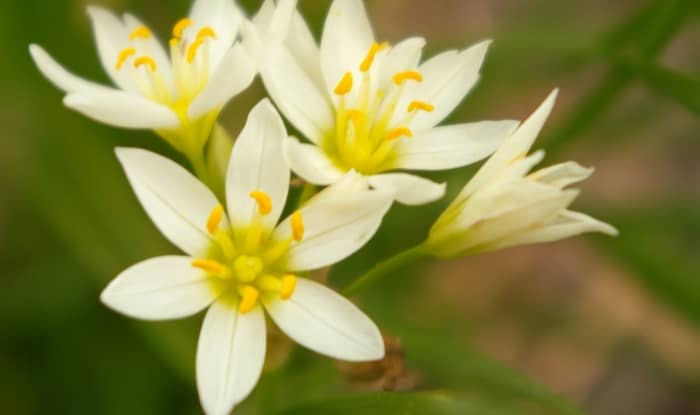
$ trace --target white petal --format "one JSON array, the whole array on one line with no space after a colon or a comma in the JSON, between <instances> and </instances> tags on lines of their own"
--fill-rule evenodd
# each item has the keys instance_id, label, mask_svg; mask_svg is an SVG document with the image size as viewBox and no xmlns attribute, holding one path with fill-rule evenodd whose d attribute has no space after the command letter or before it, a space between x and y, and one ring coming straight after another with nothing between
<instances>
[{"instance_id":1,"label":"white petal","mask_svg":"<svg viewBox=\"0 0 700 415\"><path fill-rule=\"evenodd\" d=\"M310 199L306 204L307 207L314 204L328 201L332 201L355 193L359 193L370 190L369 182L367 178L353 170L348 171L331 186L329 186L322 190Z\"/></svg>"},{"instance_id":2,"label":"white petal","mask_svg":"<svg viewBox=\"0 0 700 415\"><path fill-rule=\"evenodd\" d=\"M374 40L372 29L365 9L363 0L335 0L331 6L326 19L322 36L320 52L321 58L321 66L330 96L333 96L333 90L346 72L355 70L359 66Z\"/></svg>"},{"instance_id":3,"label":"white petal","mask_svg":"<svg viewBox=\"0 0 700 415\"><path fill-rule=\"evenodd\" d=\"M431 128L439 123L450 114L477 82L479 78L479 71L489 45L491 41L483 41L461 52L449 51L436 56L422 64L418 69L424 77L424 82L408 84L405 93L400 102L399 108L406 108L412 100L425 101L435 106L435 110L431 112L422 112L417 115L411 126L414 132Z\"/></svg>"},{"instance_id":4,"label":"white petal","mask_svg":"<svg viewBox=\"0 0 700 415\"><path fill-rule=\"evenodd\" d=\"M316 143L320 142L326 133L332 130L335 121L330 102L325 94L317 88L316 84L294 59L290 53L284 46L277 44L270 44L266 48L262 64L260 68L260 73L266 88L276 105L289 121L309 140Z\"/></svg>"},{"instance_id":5,"label":"white petal","mask_svg":"<svg viewBox=\"0 0 700 415\"><path fill-rule=\"evenodd\" d=\"M268 44L281 44L285 46L295 62L314 84L319 91L325 92L325 84L321 74L319 49L314 38L303 17L296 9L296 0L281 0L276 8L273 0L266 0L253 19L255 30L251 30L250 25L244 25L244 42L250 54L261 61Z\"/></svg>"},{"instance_id":6,"label":"white petal","mask_svg":"<svg viewBox=\"0 0 700 415\"><path fill-rule=\"evenodd\" d=\"M535 111L527 120L523 122L510 139L506 141L494 156L499 161L507 161L528 153L552 110L559 90L555 89Z\"/></svg>"},{"instance_id":7,"label":"white petal","mask_svg":"<svg viewBox=\"0 0 700 415\"><path fill-rule=\"evenodd\" d=\"M265 303L266 308L274 321L282 331L298 343L316 352L338 359L349 361L369 361L382 359L384 355L384 343L380 332L376 325L350 301L324 286L306 279L298 279L296 289L291 298L287 300L272 300Z\"/></svg>"},{"instance_id":8,"label":"white petal","mask_svg":"<svg viewBox=\"0 0 700 415\"><path fill-rule=\"evenodd\" d=\"M68 107L96 121L112 126L130 129L173 129L180 125L178 117L170 108L138 95L127 92L114 90L101 92L68 94L63 102Z\"/></svg>"},{"instance_id":9,"label":"white petal","mask_svg":"<svg viewBox=\"0 0 700 415\"><path fill-rule=\"evenodd\" d=\"M116 153L139 200L149 216L165 237L185 252L192 256L202 255L210 247L211 241L206 228L207 220L211 212L219 203L214 194L186 170L171 160L146 150L131 148L117 148ZM227 223L225 218L221 226L225 227Z\"/></svg>"},{"instance_id":10,"label":"white petal","mask_svg":"<svg viewBox=\"0 0 700 415\"><path fill-rule=\"evenodd\" d=\"M270 102L265 98L251 110L244 128L234 145L226 181L226 194L229 213L234 227L246 227L258 214L256 201L249 196L252 191L260 190L268 194L272 202L272 211L262 219L266 229L272 230L277 222L286 202L290 177L290 171L282 152L282 142L287 136L285 127L281 118Z\"/></svg>"},{"instance_id":11,"label":"white petal","mask_svg":"<svg viewBox=\"0 0 700 415\"><path fill-rule=\"evenodd\" d=\"M150 259L139 263L129 268L116 277L101 294L101 301L114 310L131 317L147 320L163 320L183 318L197 313L211 304L219 294L203 271L192 267L190 257L176 256L164 256Z\"/></svg>"},{"instance_id":12,"label":"white petal","mask_svg":"<svg viewBox=\"0 0 700 415\"><path fill-rule=\"evenodd\" d=\"M392 194L379 191L359 191L346 194L335 193L324 195L321 201L310 200L301 210L305 231L302 241L293 243L289 251L289 270L299 271L315 269L330 265L344 259L359 249L373 236L392 201ZM275 238L286 239L291 237L291 218L287 218L275 229Z\"/></svg>"},{"instance_id":13,"label":"white petal","mask_svg":"<svg viewBox=\"0 0 700 415\"><path fill-rule=\"evenodd\" d=\"M325 84L321 69L320 50L304 18L299 11L295 11L290 23L288 36L285 42L286 46L301 68L309 77L319 91L325 91Z\"/></svg>"},{"instance_id":14,"label":"white petal","mask_svg":"<svg viewBox=\"0 0 700 415\"><path fill-rule=\"evenodd\" d=\"M205 27L210 27L216 32L216 39L210 40L207 44L209 52L209 61L213 73L217 70L224 57L235 41L241 23L244 15L233 0L196 0L193 5L189 15L195 25L186 32L186 36L191 37L196 35L196 31Z\"/></svg>"},{"instance_id":15,"label":"white petal","mask_svg":"<svg viewBox=\"0 0 700 415\"><path fill-rule=\"evenodd\" d=\"M234 406L248 396L258 381L263 367L266 348L266 331L264 315L260 306L245 314L239 313L235 306L219 301L212 305L205 317L198 342L196 362L196 371L197 385L201 402L205 412L209 415L228 415Z\"/></svg>"},{"instance_id":16,"label":"white petal","mask_svg":"<svg viewBox=\"0 0 700 415\"><path fill-rule=\"evenodd\" d=\"M515 236L526 230L545 223L550 220L561 211L571 204L579 192L572 190L557 193L552 196L545 199L540 199L529 204L524 204L487 220L483 220L468 229L469 238L480 243L488 244Z\"/></svg>"},{"instance_id":17,"label":"white petal","mask_svg":"<svg viewBox=\"0 0 700 415\"><path fill-rule=\"evenodd\" d=\"M504 168L511 161L528 153L551 111L555 102L558 90L555 89L532 115L524 122L520 126L510 138L506 139L496 152L486 162L460 193L459 199L465 199L477 189L494 176L499 174Z\"/></svg>"},{"instance_id":18,"label":"white petal","mask_svg":"<svg viewBox=\"0 0 700 415\"><path fill-rule=\"evenodd\" d=\"M519 123L515 121L485 121L480 122L439 127L431 129L409 140L401 140L396 147L396 168L401 169L430 170L443 170L465 166L476 162L492 154L505 139L510 136Z\"/></svg>"},{"instance_id":19,"label":"white petal","mask_svg":"<svg viewBox=\"0 0 700 415\"><path fill-rule=\"evenodd\" d=\"M260 33L265 33L268 28L269 28L272 17L276 9L274 0L264 0L255 15L251 20Z\"/></svg>"},{"instance_id":20,"label":"white petal","mask_svg":"<svg viewBox=\"0 0 700 415\"><path fill-rule=\"evenodd\" d=\"M391 48L385 58L381 70L381 81L383 86L389 85L393 76L399 72L416 69L421 59L422 50L426 43L425 39L420 37L413 37L404 40Z\"/></svg>"},{"instance_id":21,"label":"white petal","mask_svg":"<svg viewBox=\"0 0 700 415\"><path fill-rule=\"evenodd\" d=\"M41 73L57 87L65 92L71 93L72 92L91 93L103 91L115 91L112 89L76 76L68 72L47 53L44 49L37 45L33 44L29 48L30 54Z\"/></svg>"},{"instance_id":22,"label":"white petal","mask_svg":"<svg viewBox=\"0 0 700 415\"><path fill-rule=\"evenodd\" d=\"M575 162L571 161L541 169L532 174L529 177L543 183L545 183L556 187L562 189L570 185L583 181L592 175L594 170L593 168L586 168Z\"/></svg>"},{"instance_id":23,"label":"white petal","mask_svg":"<svg viewBox=\"0 0 700 415\"><path fill-rule=\"evenodd\" d=\"M613 236L618 236L618 231L610 225L582 213L567 210L563 211L544 226L535 229L521 234L516 237L507 239L494 248L504 248L519 245L550 242L555 241L589 232L598 232Z\"/></svg>"},{"instance_id":24,"label":"white petal","mask_svg":"<svg viewBox=\"0 0 700 415\"><path fill-rule=\"evenodd\" d=\"M252 82L256 74L256 68L253 62L245 51L241 45L235 45L226 54L221 64L205 88L192 103L188 112L190 118L195 119L212 110L223 107L229 100L249 86Z\"/></svg>"},{"instance_id":25,"label":"white petal","mask_svg":"<svg viewBox=\"0 0 700 415\"><path fill-rule=\"evenodd\" d=\"M139 39L134 42L139 54L146 55L152 57L156 62L159 74L164 77L169 86L172 82L172 68L169 53L167 53L163 46L156 36L152 35L146 39ZM123 16L126 32L130 34L134 30L140 27L146 27L150 29L145 23L135 16L127 13Z\"/></svg>"},{"instance_id":26,"label":"white petal","mask_svg":"<svg viewBox=\"0 0 700 415\"><path fill-rule=\"evenodd\" d=\"M138 89L130 75L129 71L117 71L116 65L121 51L126 47L130 46L128 38L129 34L124 23L113 13L101 7L95 6L88 6L87 11L92 23L94 33L97 45L98 54L103 67L106 72L115 83L122 89L134 92Z\"/></svg>"},{"instance_id":27,"label":"white petal","mask_svg":"<svg viewBox=\"0 0 700 415\"><path fill-rule=\"evenodd\" d=\"M446 188L445 183L436 183L429 180L414 175L403 173L388 173L369 177L369 182L374 188L383 190L394 194L395 200L402 204L415 206L430 203L440 199L444 196Z\"/></svg>"},{"instance_id":28,"label":"white petal","mask_svg":"<svg viewBox=\"0 0 700 415\"><path fill-rule=\"evenodd\" d=\"M334 164L317 146L308 144L303 144L294 138L290 137L283 142L283 150L287 161L292 170L303 179L311 183L318 185L328 185L337 181L343 176L343 172L338 169Z\"/></svg>"}]
</instances>

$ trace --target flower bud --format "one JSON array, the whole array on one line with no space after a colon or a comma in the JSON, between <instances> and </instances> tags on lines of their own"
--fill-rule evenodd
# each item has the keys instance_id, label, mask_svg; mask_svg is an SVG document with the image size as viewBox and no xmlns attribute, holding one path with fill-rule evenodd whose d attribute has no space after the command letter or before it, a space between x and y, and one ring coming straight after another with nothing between
<instances>
[{"instance_id":1,"label":"flower bud","mask_svg":"<svg viewBox=\"0 0 700 415\"><path fill-rule=\"evenodd\" d=\"M435 223L425 244L426 252L439 257L454 257L519 245L553 241L587 232L600 232L616 236L617 229L584 214L567 210L578 194L578 190L566 189L570 185L586 179L592 174L592 169L585 168L574 162L567 162L532 172L533 167L541 161L544 155L542 151L527 155L553 106L558 91L554 91L528 120L524 122L484 165Z\"/></svg>"}]
</instances>

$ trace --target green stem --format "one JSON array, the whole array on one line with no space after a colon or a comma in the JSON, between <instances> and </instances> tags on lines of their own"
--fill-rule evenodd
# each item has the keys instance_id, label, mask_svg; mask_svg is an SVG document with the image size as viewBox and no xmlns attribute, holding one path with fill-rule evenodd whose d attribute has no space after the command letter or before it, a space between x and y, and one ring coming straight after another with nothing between
<instances>
[{"instance_id":1,"label":"green stem","mask_svg":"<svg viewBox=\"0 0 700 415\"><path fill-rule=\"evenodd\" d=\"M427 255L422 244L421 244L400 252L392 257L383 261L358 278L343 290L343 294L347 296L356 294L363 289L383 278L394 273L398 270L406 266L426 257Z\"/></svg>"},{"instance_id":2,"label":"green stem","mask_svg":"<svg viewBox=\"0 0 700 415\"><path fill-rule=\"evenodd\" d=\"M188 158L191 164L195 174L201 182L210 187L209 179L209 175L207 165L202 151L198 151L193 154L188 154Z\"/></svg>"},{"instance_id":3,"label":"green stem","mask_svg":"<svg viewBox=\"0 0 700 415\"><path fill-rule=\"evenodd\" d=\"M300 208L316 194L318 189L314 184L306 183L303 187L297 203L297 207Z\"/></svg>"}]
</instances>

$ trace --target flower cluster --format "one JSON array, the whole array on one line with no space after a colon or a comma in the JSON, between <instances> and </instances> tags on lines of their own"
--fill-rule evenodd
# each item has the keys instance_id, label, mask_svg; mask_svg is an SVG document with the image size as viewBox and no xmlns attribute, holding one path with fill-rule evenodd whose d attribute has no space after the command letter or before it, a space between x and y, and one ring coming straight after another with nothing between
<instances>
[{"instance_id":1,"label":"flower cluster","mask_svg":"<svg viewBox=\"0 0 700 415\"><path fill-rule=\"evenodd\" d=\"M188 317L207 309L196 355L196 378L203 409L210 414L226 414L252 391L263 370L268 325L272 323L298 343L321 354L350 362L382 359L385 350L379 328L349 300L310 278L308 272L338 263L365 245L376 233L393 202L416 206L442 199L446 187L406 171L447 170L489 159L435 223L420 250L432 256L451 258L515 245L556 240L593 230L614 235L615 228L567 208L579 193L566 187L586 178L593 172L571 161L529 173L542 158L542 152L527 155L554 104L555 91L524 124L509 120L440 125L477 83L490 41L483 41L463 50L444 52L422 62L423 38L413 37L393 45L375 39L362 0L335 0L330 8L319 46L292 0L266 0L250 21L232 0L196 0L189 16L175 23L166 49L147 26L129 13L120 17L102 8L88 7L102 66L117 87L102 86L71 74L36 44L29 50L39 70L65 94L64 105L97 121L123 128L152 130L189 159L191 170L144 149L120 148L115 152L138 199L155 225L185 255L156 257L136 264L118 275L102 294L102 301L116 311L141 320L164 320ZM258 74L272 100L264 99L251 110L246 124L233 146L217 145L219 112L233 97L248 87ZM293 206L287 200L292 173L321 191ZM302 140L288 136L281 114L303 135ZM210 167L221 159L225 168Z\"/></svg>"}]
</instances>

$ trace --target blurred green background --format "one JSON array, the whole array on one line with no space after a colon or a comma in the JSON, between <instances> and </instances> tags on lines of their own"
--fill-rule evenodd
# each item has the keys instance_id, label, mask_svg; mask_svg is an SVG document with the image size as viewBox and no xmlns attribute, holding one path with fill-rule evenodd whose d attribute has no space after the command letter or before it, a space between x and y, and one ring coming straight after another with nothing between
<instances>
[{"instance_id":1,"label":"blurred green background","mask_svg":"<svg viewBox=\"0 0 700 415\"><path fill-rule=\"evenodd\" d=\"M461 48L488 36L495 40L483 71L483 80L453 116L452 121L526 117L553 87L561 87L560 100L537 146L548 151L547 163L569 159L598 167L595 176L586 183L577 207L614 224L623 233L616 239L593 236L541 246L519 248L446 263L426 262L392 277L356 298L392 339L389 357L379 365L343 366L296 348L278 370L267 373L254 393L236 412L242 414L443 414L700 414L700 101L700 7L696 1L666 0L468 0L371 0L366 2L379 39L395 42L412 34L428 37L427 56L448 48ZM143 323L118 315L98 303L99 292L120 270L143 258L175 252L150 223L129 188L113 154L114 146L142 146L178 158L151 133L122 131L95 123L62 107L61 94L39 75L29 59L27 44L36 41L75 73L104 82L82 0L4 0L0 5L0 35L4 39L0 70L0 140L0 414L200 414L193 378L194 348L202 316L178 322ZM420 240L449 198L425 208L394 207L379 235L357 255L330 273L328 283L339 289L376 262ZM165 37L172 23L187 13L189 0L94 0L94 4L139 14ZM229 105L221 121L236 136L249 109L265 94L259 83ZM328 1L300 0L300 8L319 35ZM468 168L433 176L448 181L453 196L475 170ZM243 1L247 11L256 10L259 0ZM412 394L376 394L380 390L416 392Z\"/></svg>"}]
</instances>

